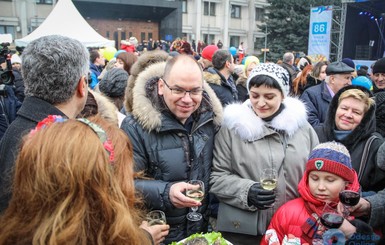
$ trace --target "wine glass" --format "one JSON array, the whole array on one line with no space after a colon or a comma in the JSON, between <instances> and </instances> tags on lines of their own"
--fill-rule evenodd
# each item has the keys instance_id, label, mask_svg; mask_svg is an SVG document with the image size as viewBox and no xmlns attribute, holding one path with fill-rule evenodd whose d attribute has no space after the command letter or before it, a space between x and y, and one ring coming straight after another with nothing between
<instances>
[{"instance_id":1,"label":"wine glass","mask_svg":"<svg viewBox=\"0 0 385 245\"><path fill-rule=\"evenodd\" d=\"M204 184L202 181L198 180L191 180L189 181L188 182L189 186L186 190L186 196L200 202L201 201L204 199L204 192L205 194ZM191 207L192 212L189 212L187 215L187 219L191 221L198 221L202 219L202 215L200 213L196 212L198 209L197 205L196 207Z\"/></svg>"},{"instance_id":2,"label":"wine glass","mask_svg":"<svg viewBox=\"0 0 385 245\"><path fill-rule=\"evenodd\" d=\"M263 189L268 190L273 190L276 188L277 184L277 172L275 169L271 168L266 168L265 170L264 168L260 176L260 183Z\"/></svg>"},{"instance_id":3,"label":"wine glass","mask_svg":"<svg viewBox=\"0 0 385 245\"><path fill-rule=\"evenodd\" d=\"M164 212L160 210L154 210L148 213L147 213L146 217L146 221L147 221L149 226L158 225L163 225L167 223L166 221L166 217Z\"/></svg>"},{"instance_id":4,"label":"wine glass","mask_svg":"<svg viewBox=\"0 0 385 245\"><path fill-rule=\"evenodd\" d=\"M350 213L349 212L348 208L351 207L352 207L358 204L360 200L360 193L358 192L348 190L344 190L339 193L339 197L340 201L344 206L344 208L343 213L344 217L348 217Z\"/></svg>"},{"instance_id":5,"label":"wine glass","mask_svg":"<svg viewBox=\"0 0 385 245\"><path fill-rule=\"evenodd\" d=\"M344 217L338 212L337 207L337 203L331 202L329 203L325 203L322 214L320 218L321 222L326 228L331 229L338 229L342 224L344 220Z\"/></svg>"}]
</instances>

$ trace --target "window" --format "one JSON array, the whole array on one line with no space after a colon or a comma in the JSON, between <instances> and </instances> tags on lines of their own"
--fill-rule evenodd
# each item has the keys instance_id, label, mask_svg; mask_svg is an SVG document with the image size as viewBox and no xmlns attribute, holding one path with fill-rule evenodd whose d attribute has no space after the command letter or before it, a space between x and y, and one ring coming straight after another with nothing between
<instances>
[{"instance_id":1,"label":"window","mask_svg":"<svg viewBox=\"0 0 385 245\"><path fill-rule=\"evenodd\" d=\"M152 39L153 37L153 36L151 32L149 32L148 35L148 40Z\"/></svg>"},{"instance_id":2,"label":"window","mask_svg":"<svg viewBox=\"0 0 385 245\"><path fill-rule=\"evenodd\" d=\"M187 0L182 0L182 13L187 13Z\"/></svg>"},{"instance_id":3,"label":"window","mask_svg":"<svg viewBox=\"0 0 385 245\"><path fill-rule=\"evenodd\" d=\"M216 3L208 2L204 2L204 15L209 16L215 16L215 11Z\"/></svg>"},{"instance_id":4,"label":"window","mask_svg":"<svg viewBox=\"0 0 385 245\"><path fill-rule=\"evenodd\" d=\"M36 3L39 4L53 4L53 1L51 0L36 0Z\"/></svg>"},{"instance_id":5,"label":"window","mask_svg":"<svg viewBox=\"0 0 385 245\"><path fill-rule=\"evenodd\" d=\"M265 15L264 9L260 8L256 8L255 11L255 20L258 21L262 21L264 19L264 15Z\"/></svg>"},{"instance_id":6,"label":"window","mask_svg":"<svg viewBox=\"0 0 385 245\"><path fill-rule=\"evenodd\" d=\"M241 6L235 5L231 5L231 18L241 18Z\"/></svg>"},{"instance_id":7,"label":"window","mask_svg":"<svg viewBox=\"0 0 385 245\"><path fill-rule=\"evenodd\" d=\"M205 44L210 45L213 40L214 42L215 36L216 35L211 34L203 34L203 40Z\"/></svg>"},{"instance_id":8,"label":"window","mask_svg":"<svg viewBox=\"0 0 385 245\"><path fill-rule=\"evenodd\" d=\"M110 38L110 32L108 30L106 33L106 37L109 38Z\"/></svg>"},{"instance_id":9,"label":"window","mask_svg":"<svg viewBox=\"0 0 385 245\"><path fill-rule=\"evenodd\" d=\"M15 33L15 27L13 26L1 26L0 24L0 34L10 34L12 35L12 39L14 39Z\"/></svg>"},{"instance_id":10,"label":"window","mask_svg":"<svg viewBox=\"0 0 385 245\"><path fill-rule=\"evenodd\" d=\"M126 32L121 32L121 40L126 40Z\"/></svg>"},{"instance_id":11,"label":"window","mask_svg":"<svg viewBox=\"0 0 385 245\"><path fill-rule=\"evenodd\" d=\"M141 32L141 42L142 42L146 39L146 35L145 32Z\"/></svg>"},{"instance_id":12,"label":"window","mask_svg":"<svg viewBox=\"0 0 385 245\"><path fill-rule=\"evenodd\" d=\"M240 37L238 36L230 36L230 47L236 47L238 49L240 42Z\"/></svg>"},{"instance_id":13,"label":"window","mask_svg":"<svg viewBox=\"0 0 385 245\"><path fill-rule=\"evenodd\" d=\"M129 32L129 37L132 37L133 36L132 32Z\"/></svg>"}]
</instances>

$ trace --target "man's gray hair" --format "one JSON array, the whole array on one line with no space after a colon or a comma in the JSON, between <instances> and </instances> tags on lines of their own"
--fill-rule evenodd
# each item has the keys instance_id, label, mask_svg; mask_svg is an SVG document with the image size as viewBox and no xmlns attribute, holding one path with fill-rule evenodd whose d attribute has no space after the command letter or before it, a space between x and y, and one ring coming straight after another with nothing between
<instances>
[{"instance_id":1,"label":"man's gray hair","mask_svg":"<svg viewBox=\"0 0 385 245\"><path fill-rule=\"evenodd\" d=\"M220 49L215 52L212 58L212 63L215 69L219 70L223 69L227 61L231 62L231 56L232 56L230 52L226 50L222 50Z\"/></svg>"},{"instance_id":2,"label":"man's gray hair","mask_svg":"<svg viewBox=\"0 0 385 245\"><path fill-rule=\"evenodd\" d=\"M283 57L283 62L288 63L290 63L290 61L294 60L294 56L293 53L289 52L288 52L284 54Z\"/></svg>"},{"instance_id":3,"label":"man's gray hair","mask_svg":"<svg viewBox=\"0 0 385 245\"><path fill-rule=\"evenodd\" d=\"M86 47L81 43L74 39L58 35L50 35L39 38L28 44L23 53L22 75L25 83L25 96L34 96L46 101L53 105L63 103L69 101L74 94L79 81L82 76L87 76L89 69L89 53Z\"/></svg>"}]
</instances>

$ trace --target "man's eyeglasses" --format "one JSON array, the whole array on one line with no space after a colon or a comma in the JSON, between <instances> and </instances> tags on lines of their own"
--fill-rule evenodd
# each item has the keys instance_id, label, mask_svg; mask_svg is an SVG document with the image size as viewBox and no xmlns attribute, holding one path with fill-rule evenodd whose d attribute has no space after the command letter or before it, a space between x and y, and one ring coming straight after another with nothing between
<instances>
[{"instance_id":1,"label":"man's eyeglasses","mask_svg":"<svg viewBox=\"0 0 385 245\"><path fill-rule=\"evenodd\" d=\"M198 88L191 90L186 90L182 88L171 88L167 83L165 80L166 79L161 78L161 79L171 92L173 94L179 97L183 97L187 94L185 93L189 93L190 97L196 97L201 96L204 90L202 88Z\"/></svg>"}]
</instances>

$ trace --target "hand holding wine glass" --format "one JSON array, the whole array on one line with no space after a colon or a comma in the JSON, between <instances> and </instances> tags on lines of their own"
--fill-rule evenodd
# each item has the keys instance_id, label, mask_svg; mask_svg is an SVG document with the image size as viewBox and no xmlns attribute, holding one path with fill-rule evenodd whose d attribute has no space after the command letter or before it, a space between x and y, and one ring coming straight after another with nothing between
<instances>
[{"instance_id":1,"label":"hand holding wine glass","mask_svg":"<svg viewBox=\"0 0 385 245\"><path fill-rule=\"evenodd\" d=\"M346 219L350 214L349 210L347 209L350 207L352 207L358 204L360 200L360 193L358 192L348 190L344 190L339 193L339 197L340 201L344 206L343 214Z\"/></svg>"},{"instance_id":2,"label":"hand holding wine glass","mask_svg":"<svg viewBox=\"0 0 385 245\"><path fill-rule=\"evenodd\" d=\"M338 204L333 202L328 202L330 203L325 203L322 214L320 218L321 222L326 228L331 229L338 229L342 224L344 220L344 219L343 215L338 212L337 207Z\"/></svg>"},{"instance_id":3,"label":"hand holding wine glass","mask_svg":"<svg viewBox=\"0 0 385 245\"><path fill-rule=\"evenodd\" d=\"M200 202L204 199L205 190L203 181L198 180L192 180L188 181L189 186L186 190L186 196ZM202 215L200 213L196 212L199 208L196 206L191 208L192 212L187 213L187 219L191 221L198 221L202 219Z\"/></svg>"},{"instance_id":4,"label":"hand holding wine glass","mask_svg":"<svg viewBox=\"0 0 385 245\"><path fill-rule=\"evenodd\" d=\"M266 190L274 190L277 186L277 178L278 178L276 169L271 168L265 168L267 169L263 169L263 170L260 177L260 183L263 189L264 188Z\"/></svg>"},{"instance_id":5,"label":"hand holding wine glass","mask_svg":"<svg viewBox=\"0 0 385 245\"><path fill-rule=\"evenodd\" d=\"M154 210L148 213L147 212L146 219L147 223L148 221L149 226L158 225L165 225L167 223L165 213L163 211L159 210Z\"/></svg>"}]
</instances>

